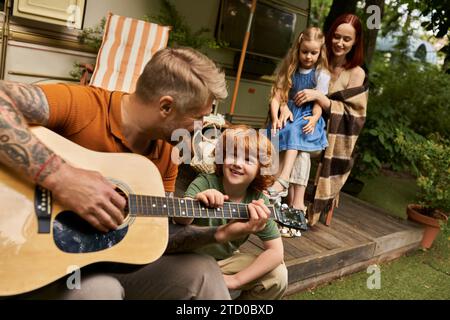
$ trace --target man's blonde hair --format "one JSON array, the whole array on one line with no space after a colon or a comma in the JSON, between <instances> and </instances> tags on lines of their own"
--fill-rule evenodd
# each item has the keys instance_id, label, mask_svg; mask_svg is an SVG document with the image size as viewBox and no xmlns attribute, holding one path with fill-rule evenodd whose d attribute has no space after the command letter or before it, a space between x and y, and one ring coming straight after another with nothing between
<instances>
[{"instance_id":1,"label":"man's blonde hair","mask_svg":"<svg viewBox=\"0 0 450 320\"><path fill-rule=\"evenodd\" d=\"M166 48L157 52L147 64L144 69L137 82L136 91L136 95L142 102L147 103L158 99L162 96L172 96L176 107L182 111L203 106L210 97L219 100L225 99L228 95L226 87L225 76L208 57L193 49L189 48Z\"/></svg>"}]
</instances>

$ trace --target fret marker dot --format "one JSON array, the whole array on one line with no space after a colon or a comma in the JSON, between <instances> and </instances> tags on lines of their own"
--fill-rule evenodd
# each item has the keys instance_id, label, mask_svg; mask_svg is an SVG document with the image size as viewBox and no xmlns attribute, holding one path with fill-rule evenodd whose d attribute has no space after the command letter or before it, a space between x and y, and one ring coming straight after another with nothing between
<instances>
[{"instance_id":1,"label":"fret marker dot","mask_svg":"<svg viewBox=\"0 0 450 320\"><path fill-rule=\"evenodd\" d=\"M234 209L231 211L235 212L237 210Z\"/></svg>"},{"instance_id":2,"label":"fret marker dot","mask_svg":"<svg viewBox=\"0 0 450 320\"><path fill-rule=\"evenodd\" d=\"M185 211L184 212L183 210L182 215L185 215Z\"/></svg>"},{"instance_id":3,"label":"fret marker dot","mask_svg":"<svg viewBox=\"0 0 450 320\"><path fill-rule=\"evenodd\" d=\"M205 208L203 207L200 209L205 210Z\"/></svg>"},{"instance_id":4,"label":"fret marker dot","mask_svg":"<svg viewBox=\"0 0 450 320\"><path fill-rule=\"evenodd\" d=\"M154 205L153 203L152 207L156 207L155 203Z\"/></svg>"},{"instance_id":5,"label":"fret marker dot","mask_svg":"<svg viewBox=\"0 0 450 320\"><path fill-rule=\"evenodd\" d=\"M166 205L164 203L163 207L166 208Z\"/></svg>"},{"instance_id":6,"label":"fret marker dot","mask_svg":"<svg viewBox=\"0 0 450 320\"><path fill-rule=\"evenodd\" d=\"M220 208L217 208L217 211L220 211Z\"/></svg>"},{"instance_id":7,"label":"fret marker dot","mask_svg":"<svg viewBox=\"0 0 450 320\"><path fill-rule=\"evenodd\" d=\"M182 200L179 202L184 203L184 201Z\"/></svg>"}]
</instances>

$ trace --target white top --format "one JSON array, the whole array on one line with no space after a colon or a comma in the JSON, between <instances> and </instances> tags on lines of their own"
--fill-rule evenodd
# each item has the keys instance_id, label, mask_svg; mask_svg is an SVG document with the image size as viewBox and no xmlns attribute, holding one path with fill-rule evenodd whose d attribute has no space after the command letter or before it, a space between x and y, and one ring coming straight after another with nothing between
<instances>
[{"instance_id":1,"label":"white top","mask_svg":"<svg viewBox=\"0 0 450 320\"><path fill-rule=\"evenodd\" d=\"M329 83L331 79L331 78L330 74L326 71L322 69L319 69L316 73L315 75L316 87L315 89L326 95L328 94ZM299 68L299 73L303 74L307 74L311 72L315 68L309 69L307 69Z\"/></svg>"}]
</instances>

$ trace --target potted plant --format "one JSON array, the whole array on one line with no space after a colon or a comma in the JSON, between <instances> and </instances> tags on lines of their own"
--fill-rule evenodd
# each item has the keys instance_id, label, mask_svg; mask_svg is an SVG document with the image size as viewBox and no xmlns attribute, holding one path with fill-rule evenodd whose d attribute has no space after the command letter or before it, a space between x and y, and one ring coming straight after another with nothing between
<instances>
[{"instance_id":1,"label":"potted plant","mask_svg":"<svg viewBox=\"0 0 450 320\"><path fill-rule=\"evenodd\" d=\"M448 231L448 218L450 211L450 143L442 138L434 137L430 139L424 139L419 143L412 143L400 135L397 141L406 157L410 159L413 169L417 175L417 184L420 189L417 200L418 204L411 204L407 206L407 214L409 219L425 225L425 229L422 241L422 247L426 248L430 248L441 228Z\"/></svg>"}]
</instances>

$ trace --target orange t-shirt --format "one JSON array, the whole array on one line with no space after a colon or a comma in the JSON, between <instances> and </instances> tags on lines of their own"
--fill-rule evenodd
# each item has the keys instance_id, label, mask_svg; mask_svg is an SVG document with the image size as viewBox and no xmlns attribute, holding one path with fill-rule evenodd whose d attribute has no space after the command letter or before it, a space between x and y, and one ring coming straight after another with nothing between
<instances>
[{"instance_id":1,"label":"orange t-shirt","mask_svg":"<svg viewBox=\"0 0 450 320\"><path fill-rule=\"evenodd\" d=\"M127 146L127 142L122 134L121 107L121 99L125 92L113 92L98 88L85 86L61 84L38 85L43 91L47 98L50 109L49 121L47 127L70 140L88 149L101 152L131 152ZM171 161L172 146L168 142L161 140L157 140L147 157L157 166L163 180L165 192L174 192L176 179L179 167Z\"/></svg>"}]
</instances>

